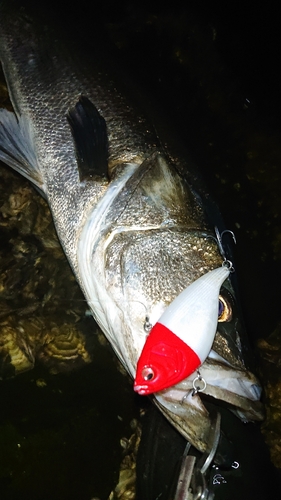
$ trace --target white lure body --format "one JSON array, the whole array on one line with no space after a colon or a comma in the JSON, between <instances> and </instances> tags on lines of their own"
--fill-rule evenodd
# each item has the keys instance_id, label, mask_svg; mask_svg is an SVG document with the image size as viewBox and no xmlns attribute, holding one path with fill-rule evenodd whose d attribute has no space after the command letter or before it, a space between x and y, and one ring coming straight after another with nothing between
<instances>
[{"instance_id":1,"label":"white lure body","mask_svg":"<svg viewBox=\"0 0 281 500\"><path fill-rule=\"evenodd\" d=\"M181 292L167 308L159 320L159 322L165 326L182 340L197 354L201 361L201 365L204 362L210 351L213 343L218 321L218 304L220 288L225 280L229 275L230 271L225 265L209 272L198 279Z\"/></svg>"},{"instance_id":2,"label":"white lure body","mask_svg":"<svg viewBox=\"0 0 281 500\"><path fill-rule=\"evenodd\" d=\"M204 362L211 350L217 328L218 318L219 294L222 284L229 275L230 269L224 265L221 267L213 270L202 276L181 292L167 308L152 329L146 341L138 362L134 388L140 394L145 395L165 389L174 385L190 375Z\"/></svg>"}]
</instances>

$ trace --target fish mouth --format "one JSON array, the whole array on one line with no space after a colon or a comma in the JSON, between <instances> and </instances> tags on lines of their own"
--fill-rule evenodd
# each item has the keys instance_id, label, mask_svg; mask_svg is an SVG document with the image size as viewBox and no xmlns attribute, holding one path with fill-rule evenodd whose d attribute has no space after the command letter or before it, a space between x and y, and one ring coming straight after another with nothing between
<instances>
[{"instance_id":1,"label":"fish mouth","mask_svg":"<svg viewBox=\"0 0 281 500\"><path fill-rule=\"evenodd\" d=\"M171 388L159 392L158 395L165 399L184 404L187 395L191 393L193 396L201 393L227 403L237 409L241 415L244 411L245 416L245 420L254 420L259 419L259 413L255 408L262 406L260 402L261 388L258 381L254 375L248 372L236 369L226 363L216 361L208 358L197 373L193 374L178 384Z\"/></svg>"},{"instance_id":2,"label":"fish mouth","mask_svg":"<svg viewBox=\"0 0 281 500\"><path fill-rule=\"evenodd\" d=\"M218 406L222 404L227 406L239 419L245 422L252 421L260 421L264 419L264 408L260 400L261 388L259 382L253 374L244 370L239 370L225 361L208 358L199 370L200 378L197 372L173 387L154 394L154 402L161 410L169 421L177 428L179 432L199 450L205 452L210 424L210 415L203 401L212 401ZM199 378L204 382L197 386Z\"/></svg>"}]
</instances>

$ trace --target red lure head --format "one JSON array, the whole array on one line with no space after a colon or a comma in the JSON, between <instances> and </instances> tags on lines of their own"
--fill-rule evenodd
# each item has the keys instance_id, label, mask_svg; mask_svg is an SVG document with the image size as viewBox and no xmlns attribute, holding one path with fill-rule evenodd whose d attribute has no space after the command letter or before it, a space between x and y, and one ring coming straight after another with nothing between
<instances>
[{"instance_id":1,"label":"red lure head","mask_svg":"<svg viewBox=\"0 0 281 500\"><path fill-rule=\"evenodd\" d=\"M201 364L201 360L194 351L168 328L158 322L152 329L146 341L140 357L138 361L134 386L134 390L141 395L146 395L163 390L176 384L194 372Z\"/></svg>"}]
</instances>

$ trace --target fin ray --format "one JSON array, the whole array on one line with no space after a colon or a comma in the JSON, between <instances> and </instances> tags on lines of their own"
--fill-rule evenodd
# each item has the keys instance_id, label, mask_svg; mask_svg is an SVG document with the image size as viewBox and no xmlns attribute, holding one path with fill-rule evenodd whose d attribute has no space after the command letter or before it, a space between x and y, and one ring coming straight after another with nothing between
<instances>
[{"instance_id":1,"label":"fin ray","mask_svg":"<svg viewBox=\"0 0 281 500\"><path fill-rule=\"evenodd\" d=\"M33 144L31 124L29 120L25 117L21 116L17 119L15 114L5 109L0 109L0 160L24 176L34 184L38 188L44 192L44 183L40 172Z\"/></svg>"}]
</instances>

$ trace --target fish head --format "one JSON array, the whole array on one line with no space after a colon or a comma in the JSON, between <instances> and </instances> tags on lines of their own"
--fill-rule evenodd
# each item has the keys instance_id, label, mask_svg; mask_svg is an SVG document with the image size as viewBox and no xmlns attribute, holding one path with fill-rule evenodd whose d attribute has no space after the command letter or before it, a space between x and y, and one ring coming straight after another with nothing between
<instances>
[{"instance_id":1,"label":"fish head","mask_svg":"<svg viewBox=\"0 0 281 500\"><path fill-rule=\"evenodd\" d=\"M217 298L216 321L215 336L210 354L199 368L200 374L206 383L205 389L194 394L194 387L198 388L198 375L196 365L190 366L190 353L177 337L175 343L169 334L165 336L161 330L157 339L154 337L152 346L149 340L151 332L146 331L147 317L154 328L159 322L165 311L184 288L183 280L188 276L194 278L190 285L206 274L202 273L203 259L200 268L196 268L201 252L197 253L195 249L201 246L208 255L215 255L215 243L195 232L185 233L174 231L169 235L162 233L146 235L146 244L130 254L130 245L124 245L122 273L123 285L123 328L130 337L134 350L132 354L134 360L131 373L135 380L135 390L142 395L149 395L171 423L197 448L204 452L210 427L210 417L207 403L211 400L216 406L226 405L243 421L262 420L264 416L263 406L260 400L260 384L248 365L247 352L249 352L246 331L233 287L230 278L226 279ZM148 257L148 248L154 248L155 264L154 269ZM191 257L193 251L188 252L185 260L183 252L179 260L181 248L193 249L194 258ZM168 262L163 257L163 251L168 252L171 246L173 251ZM175 272L179 262L187 267L185 272ZM140 280L140 275L131 273L132 269L142 271L144 278ZM166 248L162 237L171 242ZM221 256L211 262L221 263ZM188 262L192 262L192 271L188 267Z\"/></svg>"},{"instance_id":2,"label":"fish head","mask_svg":"<svg viewBox=\"0 0 281 500\"><path fill-rule=\"evenodd\" d=\"M95 318L110 342L121 362L132 378L136 377L137 366L145 344L149 352L141 368L141 379L137 378L136 382L143 394L153 393L152 397L156 404L178 430L199 449L205 451L210 425L208 413L199 393L192 396L194 390L193 383L197 375L195 365L191 374L183 373L188 364L188 353L168 338L161 334L151 349L149 342L149 329L157 324L167 309L184 290L209 272L221 267L222 259L213 231L204 224L203 211L189 188L163 157L153 156L139 165L127 165L121 176L112 180L102 203L88 218L81 233L78 252L80 282ZM220 401L228 401L231 407L250 419L260 419L262 412L259 406L259 395L250 388L260 386L254 376L249 375L244 363L242 348L245 332L240 330L239 313L232 310L232 320L218 337L219 319L227 303L235 303L235 294L227 277L223 286L231 299L224 302L216 295L214 343L218 357L210 362L208 357L200 367L200 372L206 373L206 386L205 393ZM164 388L159 382L169 377L169 388ZM201 323L205 323L205 317L199 311L198 316ZM178 381L179 370L182 381Z\"/></svg>"}]
</instances>

